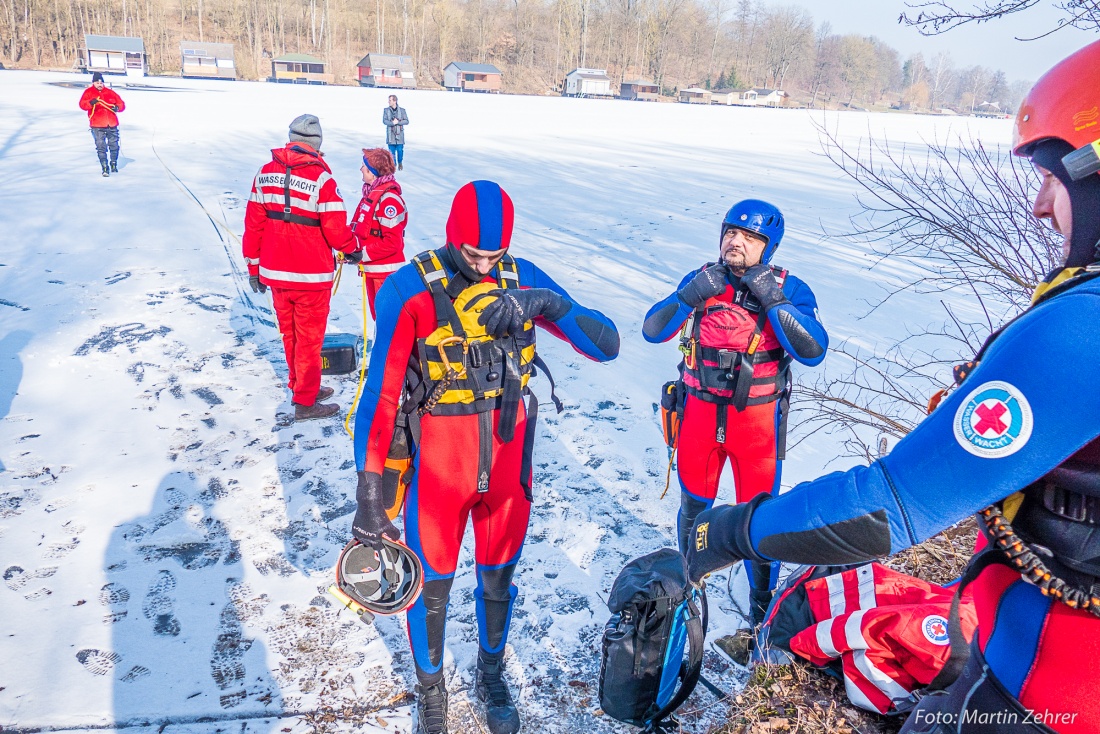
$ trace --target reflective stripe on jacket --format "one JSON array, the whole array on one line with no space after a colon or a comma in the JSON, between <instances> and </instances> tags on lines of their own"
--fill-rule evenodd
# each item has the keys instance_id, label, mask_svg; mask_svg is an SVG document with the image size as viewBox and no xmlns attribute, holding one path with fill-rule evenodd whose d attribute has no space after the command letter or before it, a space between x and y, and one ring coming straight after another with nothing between
<instances>
[{"instance_id":1,"label":"reflective stripe on jacket","mask_svg":"<svg viewBox=\"0 0 1100 734\"><path fill-rule=\"evenodd\" d=\"M265 284L276 287L311 290L330 288L335 269L333 249L347 253L356 250L356 241L346 222L346 210L330 170L320 154L304 143L296 142L272 151L272 161L264 165L256 175L247 207L242 248L250 275L258 275Z\"/></svg>"}]
</instances>

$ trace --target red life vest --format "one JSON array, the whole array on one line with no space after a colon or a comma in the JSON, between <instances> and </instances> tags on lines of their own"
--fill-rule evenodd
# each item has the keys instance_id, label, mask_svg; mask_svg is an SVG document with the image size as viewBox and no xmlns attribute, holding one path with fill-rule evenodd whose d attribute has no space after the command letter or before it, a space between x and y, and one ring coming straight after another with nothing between
<instances>
[{"instance_id":1,"label":"red life vest","mask_svg":"<svg viewBox=\"0 0 1100 734\"><path fill-rule=\"evenodd\" d=\"M752 294L745 288L734 289L731 285L719 296L710 299L689 318L681 332L681 351L685 353L683 379L688 392L705 401L733 406L742 411L746 406L769 403L778 400L787 388L791 358L782 347L763 309ZM788 271L772 267L773 274L781 289Z\"/></svg>"}]
</instances>

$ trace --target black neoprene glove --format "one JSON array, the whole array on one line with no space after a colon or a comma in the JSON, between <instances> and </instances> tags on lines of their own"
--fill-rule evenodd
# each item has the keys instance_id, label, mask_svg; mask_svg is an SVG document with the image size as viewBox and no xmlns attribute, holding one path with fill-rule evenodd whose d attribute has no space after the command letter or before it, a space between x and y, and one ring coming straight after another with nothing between
<instances>
[{"instance_id":1,"label":"black neoprene glove","mask_svg":"<svg viewBox=\"0 0 1100 734\"><path fill-rule=\"evenodd\" d=\"M400 532L389 519L385 511L382 481L381 475L359 471L358 476L358 484L356 492L357 508L352 527L352 535L362 543L378 550L381 546L380 539L384 535L395 541L400 538Z\"/></svg>"},{"instance_id":2,"label":"black neoprene glove","mask_svg":"<svg viewBox=\"0 0 1100 734\"><path fill-rule=\"evenodd\" d=\"M572 304L555 291L545 288L530 288L528 289L495 289L487 294L496 298L485 307L478 319L479 324L485 326L487 335L498 337L520 334L523 330L524 323L540 315L552 322L558 320L568 312ZM476 305L472 302L467 308Z\"/></svg>"},{"instance_id":3,"label":"black neoprene glove","mask_svg":"<svg viewBox=\"0 0 1100 734\"><path fill-rule=\"evenodd\" d=\"M260 277L257 275L249 276L249 282L253 292L262 294L267 292L267 286L260 281Z\"/></svg>"},{"instance_id":4,"label":"black neoprene glove","mask_svg":"<svg viewBox=\"0 0 1100 734\"><path fill-rule=\"evenodd\" d=\"M747 269L745 273L740 280L758 300L765 311L769 311L776 306L789 302L773 275L770 266L758 264Z\"/></svg>"},{"instance_id":5,"label":"black neoprene glove","mask_svg":"<svg viewBox=\"0 0 1100 734\"><path fill-rule=\"evenodd\" d=\"M749 533L749 528L752 516L758 504L771 498L769 494L760 494L747 503L718 506L700 513L697 518L688 541L687 556L690 579L696 583L711 572L722 569L742 560L769 561L753 550Z\"/></svg>"},{"instance_id":6,"label":"black neoprene glove","mask_svg":"<svg viewBox=\"0 0 1100 734\"><path fill-rule=\"evenodd\" d=\"M724 292L728 284L728 268L723 262L702 270L685 286L677 292L678 298L692 309L700 307L710 298L718 296Z\"/></svg>"},{"instance_id":7,"label":"black neoprene glove","mask_svg":"<svg viewBox=\"0 0 1100 734\"><path fill-rule=\"evenodd\" d=\"M342 253L344 262L355 264L360 263L363 259L363 250L356 250L350 253Z\"/></svg>"}]
</instances>

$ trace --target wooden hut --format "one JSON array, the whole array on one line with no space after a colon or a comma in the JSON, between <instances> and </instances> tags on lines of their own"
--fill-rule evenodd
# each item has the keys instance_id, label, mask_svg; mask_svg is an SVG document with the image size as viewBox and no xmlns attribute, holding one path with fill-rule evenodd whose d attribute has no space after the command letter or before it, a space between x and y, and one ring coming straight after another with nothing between
<instances>
[{"instance_id":1,"label":"wooden hut","mask_svg":"<svg viewBox=\"0 0 1100 734\"><path fill-rule=\"evenodd\" d=\"M411 57L398 55L375 53L368 53L358 64L358 81L361 86L388 88L416 88L415 68Z\"/></svg>"},{"instance_id":2,"label":"wooden hut","mask_svg":"<svg viewBox=\"0 0 1100 734\"><path fill-rule=\"evenodd\" d=\"M285 55L272 59L272 75L267 81L284 83L331 84L334 80L334 75L326 72L326 64L321 60L305 54L285 54Z\"/></svg>"},{"instance_id":3,"label":"wooden hut","mask_svg":"<svg viewBox=\"0 0 1100 734\"><path fill-rule=\"evenodd\" d=\"M604 69L577 68L567 74L562 92L564 96L585 97L612 97L611 86L611 80Z\"/></svg>"},{"instance_id":4,"label":"wooden hut","mask_svg":"<svg viewBox=\"0 0 1100 734\"><path fill-rule=\"evenodd\" d=\"M680 90L679 95L679 100L682 103L697 104L710 104L711 100L711 93L707 90L695 87Z\"/></svg>"},{"instance_id":5,"label":"wooden hut","mask_svg":"<svg viewBox=\"0 0 1100 734\"><path fill-rule=\"evenodd\" d=\"M620 92L619 96L621 99L651 101L657 101L659 98L659 88L657 84L651 81L642 79L633 79L635 80L625 81L620 85Z\"/></svg>"},{"instance_id":6,"label":"wooden hut","mask_svg":"<svg viewBox=\"0 0 1100 734\"><path fill-rule=\"evenodd\" d=\"M234 58L234 48L232 44L218 43L209 43L190 41L181 41L181 77L186 78L211 78L235 80L237 77Z\"/></svg>"},{"instance_id":7,"label":"wooden hut","mask_svg":"<svg viewBox=\"0 0 1100 734\"><path fill-rule=\"evenodd\" d=\"M148 58L145 52L143 39L139 37L122 37L85 34L85 47L83 57L83 67L88 72L100 72L106 74L116 74L143 77L148 71Z\"/></svg>"},{"instance_id":8,"label":"wooden hut","mask_svg":"<svg viewBox=\"0 0 1100 734\"><path fill-rule=\"evenodd\" d=\"M502 72L493 65L464 62L452 62L443 69L443 86L450 91L475 91L500 93L502 84Z\"/></svg>"}]
</instances>

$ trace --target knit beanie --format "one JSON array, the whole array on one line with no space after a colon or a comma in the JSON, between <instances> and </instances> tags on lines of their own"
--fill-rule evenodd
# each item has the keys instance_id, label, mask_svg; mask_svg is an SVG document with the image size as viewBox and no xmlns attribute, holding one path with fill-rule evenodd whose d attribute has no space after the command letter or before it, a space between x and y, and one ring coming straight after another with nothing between
<instances>
[{"instance_id":1,"label":"knit beanie","mask_svg":"<svg viewBox=\"0 0 1100 734\"><path fill-rule=\"evenodd\" d=\"M322 142L322 132L319 120L315 115L303 114L293 120L289 128L289 141L306 143L316 151L320 151Z\"/></svg>"},{"instance_id":2,"label":"knit beanie","mask_svg":"<svg viewBox=\"0 0 1100 734\"><path fill-rule=\"evenodd\" d=\"M101 72L94 72L91 79L92 83L99 82L104 82L104 78Z\"/></svg>"},{"instance_id":3,"label":"knit beanie","mask_svg":"<svg viewBox=\"0 0 1100 734\"><path fill-rule=\"evenodd\" d=\"M389 151L384 148L374 148L370 149L363 149L363 156L364 160L375 173L378 177L390 175L395 172L395 166L393 158Z\"/></svg>"}]
</instances>

